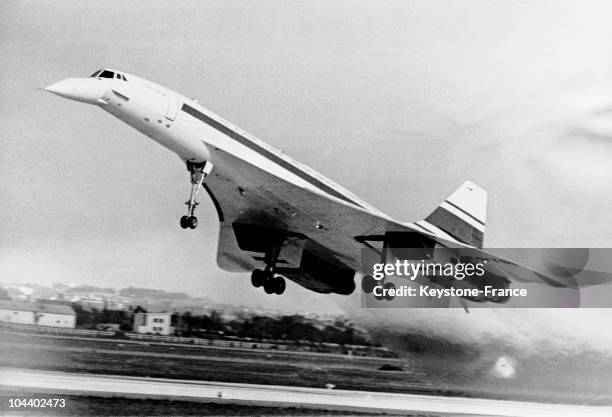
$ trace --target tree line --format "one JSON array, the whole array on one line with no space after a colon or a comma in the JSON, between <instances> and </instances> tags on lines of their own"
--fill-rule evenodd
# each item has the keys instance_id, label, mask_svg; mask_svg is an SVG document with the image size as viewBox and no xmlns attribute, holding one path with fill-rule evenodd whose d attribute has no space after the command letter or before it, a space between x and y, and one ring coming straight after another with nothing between
<instances>
[{"instance_id":1,"label":"tree line","mask_svg":"<svg viewBox=\"0 0 612 417\"><path fill-rule=\"evenodd\" d=\"M232 336L242 338L296 341L305 341L317 343L331 343L347 345L372 345L366 335L346 322L338 320L330 324L324 324L309 320L300 315L287 315L278 317L254 316L241 319L224 320L220 313L214 310L207 314L195 315L189 312L172 314L172 324L175 328L177 335L188 337L216 338L223 336ZM83 328L94 328L99 324L118 324L121 331L131 331L134 313L147 311L139 305L136 309L122 310L95 309L87 310L78 304L74 304L77 326Z\"/></svg>"},{"instance_id":2,"label":"tree line","mask_svg":"<svg viewBox=\"0 0 612 417\"><path fill-rule=\"evenodd\" d=\"M215 332L222 332L226 335L244 338L316 342L317 343L327 343L365 345L371 344L365 334L357 330L351 325L339 320L331 324L321 324L307 319L300 315L287 315L279 317L255 316L237 320L224 321L215 310L208 315L195 316L185 312L181 317L177 328L184 336L205 336Z\"/></svg>"}]
</instances>

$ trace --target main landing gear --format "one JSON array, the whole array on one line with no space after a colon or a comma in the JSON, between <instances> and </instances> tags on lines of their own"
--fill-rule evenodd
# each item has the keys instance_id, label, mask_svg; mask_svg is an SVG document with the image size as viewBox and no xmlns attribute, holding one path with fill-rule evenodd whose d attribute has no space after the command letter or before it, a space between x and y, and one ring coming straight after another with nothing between
<instances>
[{"instance_id":1,"label":"main landing gear","mask_svg":"<svg viewBox=\"0 0 612 417\"><path fill-rule=\"evenodd\" d=\"M266 262L266 266L264 270L256 269L252 272L251 279L252 285L256 287L263 287L265 292L268 294L281 294L285 291L286 285L285 279L283 277L274 275L274 271L280 251L280 247L275 247L268 251L265 255L264 261Z\"/></svg>"},{"instance_id":2,"label":"main landing gear","mask_svg":"<svg viewBox=\"0 0 612 417\"><path fill-rule=\"evenodd\" d=\"M267 294L276 294L281 295L284 291L286 286L285 279L279 276L274 276L274 271L267 269L263 270L257 269L252 272L251 279L252 286L259 287L263 286L264 290Z\"/></svg>"},{"instance_id":3,"label":"main landing gear","mask_svg":"<svg viewBox=\"0 0 612 417\"><path fill-rule=\"evenodd\" d=\"M181 217L180 222L180 226L184 229L190 228L191 229L195 229L198 224L198 219L194 214L196 206L199 204L196 200L197 195L201 188L205 177L211 172L213 167L212 163L208 162L199 163L187 162L187 168L191 175L191 190L190 199L185 204L188 206L187 215Z\"/></svg>"}]
</instances>

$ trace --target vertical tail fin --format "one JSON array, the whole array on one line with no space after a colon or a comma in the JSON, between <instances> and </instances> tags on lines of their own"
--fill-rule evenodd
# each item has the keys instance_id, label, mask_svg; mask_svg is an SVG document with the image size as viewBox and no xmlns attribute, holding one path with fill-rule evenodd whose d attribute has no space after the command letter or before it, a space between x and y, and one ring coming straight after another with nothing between
<instances>
[{"instance_id":1,"label":"vertical tail fin","mask_svg":"<svg viewBox=\"0 0 612 417\"><path fill-rule=\"evenodd\" d=\"M482 249L485 229L487 200L487 192L477 185L469 181L466 181L426 218L425 222L432 225L459 241Z\"/></svg>"}]
</instances>

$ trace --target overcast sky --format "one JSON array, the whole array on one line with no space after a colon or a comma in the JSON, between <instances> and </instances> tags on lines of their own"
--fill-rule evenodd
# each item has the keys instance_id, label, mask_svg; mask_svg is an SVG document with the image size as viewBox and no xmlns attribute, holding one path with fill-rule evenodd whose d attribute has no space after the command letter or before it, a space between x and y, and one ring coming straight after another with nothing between
<instances>
[{"instance_id":1,"label":"overcast sky","mask_svg":"<svg viewBox=\"0 0 612 417\"><path fill-rule=\"evenodd\" d=\"M289 283L285 296L272 298L251 287L247 275L223 273L215 265L218 218L204 193L199 209L200 227L194 231L181 230L178 224L189 190L188 174L177 156L99 109L35 90L67 77L86 76L103 67L113 67L147 78L179 91L343 185L388 214L405 221L421 219L467 178L489 190L486 247L612 246L612 53L609 3L545 1L425 1L419 2L237 1L149 2L4 1L0 3L1 90L0 193L0 281L50 283L59 281L119 287L133 285L183 291L220 300L285 308L334 310L334 302Z\"/></svg>"}]
</instances>

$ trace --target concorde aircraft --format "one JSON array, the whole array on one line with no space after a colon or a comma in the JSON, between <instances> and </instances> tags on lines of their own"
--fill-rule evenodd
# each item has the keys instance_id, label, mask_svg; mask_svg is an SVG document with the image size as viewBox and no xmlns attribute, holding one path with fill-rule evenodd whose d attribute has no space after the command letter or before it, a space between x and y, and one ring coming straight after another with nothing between
<instances>
[{"instance_id":1,"label":"concorde aircraft","mask_svg":"<svg viewBox=\"0 0 612 417\"><path fill-rule=\"evenodd\" d=\"M221 269L232 272L251 272L251 283L269 294L282 294L286 286L285 277L314 292L348 295L355 290L355 274L365 272L360 286L369 294L377 282L363 269L362 250L369 247L384 257L388 248L421 248L428 257L434 248L449 248L462 251L462 261L487 260L487 280L474 280L466 283L476 288L493 284L497 288L507 288L512 281L536 281L557 287L572 287L572 282L546 276L482 250L486 210L486 191L470 181L465 182L425 219L410 223L396 221L327 178L224 120L195 101L158 84L128 73L111 69L100 69L88 77L64 79L44 89L62 97L98 106L178 155L190 172L191 188L186 214L179 219L182 229L195 229L199 223L195 213L198 193L204 189L215 207L220 224L217 262ZM476 301L504 302L508 299L482 296L470 299Z\"/></svg>"}]
</instances>

